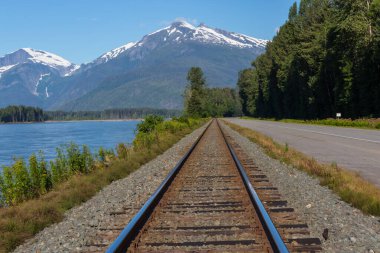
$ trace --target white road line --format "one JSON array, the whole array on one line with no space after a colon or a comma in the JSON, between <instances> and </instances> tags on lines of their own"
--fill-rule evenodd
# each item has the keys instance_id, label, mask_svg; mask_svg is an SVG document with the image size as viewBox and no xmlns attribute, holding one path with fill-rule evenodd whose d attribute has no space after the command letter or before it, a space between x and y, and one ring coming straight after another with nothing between
<instances>
[{"instance_id":1,"label":"white road line","mask_svg":"<svg viewBox=\"0 0 380 253\"><path fill-rule=\"evenodd\" d=\"M275 125L276 127L283 128L291 129L301 131L315 133L323 135L325 135L337 137L343 138L356 140L360 141L364 141L367 142L380 144L380 141L376 141L372 140L359 138L347 136L335 134L328 133L316 131L303 129L300 129L289 127Z\"/></svg>"}]
</instances>

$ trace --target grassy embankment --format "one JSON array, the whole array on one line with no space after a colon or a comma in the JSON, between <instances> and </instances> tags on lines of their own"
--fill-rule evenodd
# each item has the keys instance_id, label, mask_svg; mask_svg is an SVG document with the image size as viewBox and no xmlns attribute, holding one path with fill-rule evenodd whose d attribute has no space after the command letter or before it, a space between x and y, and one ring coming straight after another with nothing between
<instances>
[{"instance_id":1,"label":"grassy embankment","mask_svg":"<svg viewBox=\"0 0 380 253\"><path fill-rule=\"evenodd\" d=\"M120 145L116 148L117 154L102 151L100 155L93 156L93 162L85 152L77 152L73 156L67 153L62 155L61 160L68 169L61 168L57 175L63 174L67 175L58 179L47 191L43 186L44 192L39 192L39 197L30 199L30 195L19 190L24 187L16 182L21 179L17 175L22 174L21 181L25 182L27 176L32 177L28 182L33 183L33 168L45 167L51 170L52 168L45 165L44 161L37 160L37 166L29 165L22 165L20 161L16 162L14 173L18 173L12 179L15 184L11 188L8 184L8 193L15 194L10 196L18 196L18 198L10 197L8 201L3 199L3 203L8 203L7 207L0 208L0 252L8 252L46 227L63 219L65 211L84 202L93 196L101 189L114 181L125 177L169 148L187 134L204 124L205 120L182 119L163 122L154 117L152 120L140 125L132 147ZM82 162L86 158L86 164L91 164L91 168L79 169ZM60 164L59 157L53 164L53 170L58 170L54 166ZM52 182L54 173L49 172ZM40 180L46 184L46 170L44 180ZM76 160L70 159L76 156ZM72 168L72 164L77 167ZM24 168L22 170L16 168Z\"/></svg>"},{"instance_id":2,"label":"grassy embankment","mask_svg":"<svg viewBox=\"0 0 380 253\"><path fill-rule=\"evenodd\" d=\"M253 130L246 128L224 121L227 125L247 138L261 146L270 157L280 160L301 170L306 172L310 175L319 179L321 185L326 186L341 197L346 202L368 214L380 216L380 189L362 178L356 173L340 168L334 164L328 165L319 163L314 159L307 156L300 152L288 147L287 145L281 145L277 143L270 138Z\"/></svg>"},{"instance_id":3,"label":"grassy embankment","mask_svg":"<svg viewBox=\"0 0 380 253\"><path fill-rule=\"evenodd\" d=\"M334 126L343 127L364 128L367 129L380 129L380 118L357 119L354 120L350 119L333 119L333 118L317 120L306 120L286 119L282 119L278 120L271 118L269 119L263 118L241 117L244 119L250 119L263 120L280 122L289 123L307 124L322 125Z\"/></svg>"}]
</instances>

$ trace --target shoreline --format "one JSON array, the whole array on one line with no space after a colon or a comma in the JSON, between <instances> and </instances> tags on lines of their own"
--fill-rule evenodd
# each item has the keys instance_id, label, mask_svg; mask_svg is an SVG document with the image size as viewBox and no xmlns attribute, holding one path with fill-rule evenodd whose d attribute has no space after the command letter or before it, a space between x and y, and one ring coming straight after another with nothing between
<instances>
[{"instance_id":1,"label":"shoreline","mask_svg":"<svg viewBox=\"0 0 380 253\"><path fill-rule=\"evenodd\" d=\"M42 122L35 122L38 123L46 123L63 122L75 122L90 121L107 122L115 122L132 121L140 121L144 119L140 118L137 118L135 119L95 119L77 120L49 120Z\"/></svg>"},{"instance_id":2,"label":"shoreline","mask_svg":"<svg viewBox=\"0 0 380 253\"><path fill-rule=\"evenodd\" d=\"M107 122L113 122L132 121L141 121L144 119L140 118L135 118L137 119L86 119L82 120L78 119L74 120L52 120L33 122L11 122L3 123L5 122L0 122L0 125L7 125L24 124L36 124L47 123L66 122L77 122L88 121Z\"/></svg>"}]
</instances>

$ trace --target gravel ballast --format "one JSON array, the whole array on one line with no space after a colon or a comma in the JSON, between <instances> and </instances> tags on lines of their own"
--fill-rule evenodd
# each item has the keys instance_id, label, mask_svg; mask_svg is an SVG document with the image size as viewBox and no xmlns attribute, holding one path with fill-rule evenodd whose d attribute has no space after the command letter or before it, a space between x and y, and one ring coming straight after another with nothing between
<instances>
[{"instance_id":1,"label":"gravel ballast","mask_svg":"<svg viewBox=\"0 0 380 253\"><path fill-rule=\"evenodd\" d=\"M110 213L123 209L126 205L130 206L132 211L125 216L125 226L128 222L157 188L169 172L200 135L206 126L203 126L183 138L176 144L164 153L140 168L125 178L114 182L109 185L88 201L79 206L72 209L67 212L63 221L44 229L33 238L17 248L14 252L24 253L27 252L53 252L57 253L64 252L90 252L93 250L86 246L94 240L99 227L112 222L113 217Z\"/></svg>"},{"instance_id":2,"label":"gravel ballast","mask_svg":"<svg viewBox=\"0 0 380 253\"><path fill-rule=\"evenodd\" d=\"M272 184L279 188L280 192L301 217L309 225L312 236L320 238L323 243L324 252L340 252L344 253L349 252L380 252L380 218L366 215L359 210L342 201L337 195L327 188L320 185L318 180L295 168L287 165L266 155L262 148L257 145L224 124L224 128L256 163L268 177ZM326 241L321 234L328 228L328 238Z\"/></svg>"}]
</instances>

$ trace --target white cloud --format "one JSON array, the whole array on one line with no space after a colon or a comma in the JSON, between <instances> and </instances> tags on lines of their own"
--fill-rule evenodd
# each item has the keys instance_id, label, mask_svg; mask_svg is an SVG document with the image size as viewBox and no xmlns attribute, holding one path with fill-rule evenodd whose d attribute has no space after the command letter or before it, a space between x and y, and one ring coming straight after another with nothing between
<instances>
[{"instance_id":1,"label":"white cloud","mask_svg":"<svg viewBox=\"0 0 380 253\"><path fill-rule=\"evenodd\" d=\"M187 22L195 26L199 24L198 20L194 18L177 17L177 18L173 19L175 20L169 21L165 20L160 22L160 24L164 26L168 26L174 22L183 21Z\"/></svg>"},{"instance_id":2,"label":"white cloud","mask_svg":"<svg viewBox=\"0 0 380 253\"><path fill-rule=\"evenodd\" d=\"M182 17L178 17L174 20L177 21L184 21L189 23L193 25L197 25L198 24L198 20L196 19L186 18Z\"/></svg>"}]
</instances>

